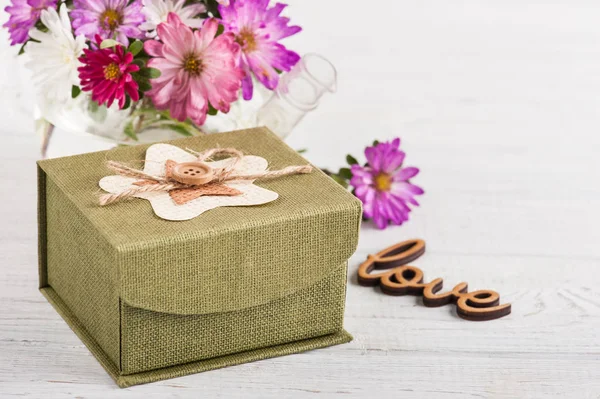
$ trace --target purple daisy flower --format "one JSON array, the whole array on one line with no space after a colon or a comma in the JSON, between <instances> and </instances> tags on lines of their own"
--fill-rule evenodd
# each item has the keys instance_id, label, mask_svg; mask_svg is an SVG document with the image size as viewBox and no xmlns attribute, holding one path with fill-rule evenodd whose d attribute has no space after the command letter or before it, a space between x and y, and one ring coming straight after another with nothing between
<instances>
[{"instance_id":1,"label":"purple daisy flower","mask_svg":"<svg viewBox=\"0 0 600 399\"><path fill-rule=\"evenodd\" d=\"M23 43L29 38L28 31L35 26L41 15L41 11L48 8L52 8L56 9L57 5L57 0L12 0L12 4L4 9L10 16L9 20L2 26L9 30L11 42L11 45Z\"/></svg>"},{"instance_id":2,"label":"purple daisy flower","mask_svg":"<svg viewBox=\"0 0 600 399\"><path fill-rule=\"evenodd\" d=\"M125 45L128 45L128 38L140 39L144 39L144 33L138 26L146 20L142 11L142 5L140 0L74 0L71 15L76 35L83 35L91 40L97 35L104 39L114 39L116 34L116 40Z\"/></svg>"},{"instance_id":3,"label":"purple daisy flower","mask_svg":"<svg viewBox=\"0 0 600 399\"><path fill-rule=\"evenodd\" d=\"M279 16L286 5L279 3L268 9L269 0L232 0L228 6L220 5L219 10L226 30L233 32L242 49L240 56L240 64L245 74L242 84L243 96L245 100L251 99L253 92L252 72L267 89L274 90L277 86L279 81L278 70L287 72L299 61L300 56L296 53L287 49L277 41L302 31L299 26L288 26L289 18Z\"/></svg>"},{"instance_id":4,"label":"purple daisy flower","mask_svg":"<svg viewBox=\"0 0 600 399\"><path fill-rule=\"evenodd\" d=\"M397 138L390 142L380 143L365 149L365 155L368 162L364 167L357 164L351 166L352 178L349 183L355 188L354 194L362 201L364 208L364 217L373 220L378 228L383 229L387 227L390 222L399 225L408 220L410 209L408 204L419 205L414 197L425 193L421 188L410 183L409 179L420 173L418 168L412 167L401 167L405 157L404 152L399 149L401 139Z\"/></svg>"}]
</instances>

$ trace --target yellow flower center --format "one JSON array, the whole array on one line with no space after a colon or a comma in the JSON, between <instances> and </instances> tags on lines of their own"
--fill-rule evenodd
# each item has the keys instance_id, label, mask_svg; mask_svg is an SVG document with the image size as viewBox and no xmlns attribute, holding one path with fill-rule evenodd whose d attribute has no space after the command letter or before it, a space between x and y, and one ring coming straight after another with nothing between
<instances>
[{"instance_id":1,"label":"yellow flower center","mask_svg":"<svg viewBox=\"0 0 600 399\"><path fill-rule=\"evenodd\" d=\"M392 182L392 178L389 174L381 173L376 176L374 180L375 186L378 191L389 191L391 188Z\"/></svg>"},{"instance_id":2,"label":"yellow flower center","mask_svg":"<svg viewBox=\"0 0 600 399\"><path fill-rule=\"evenodd\" d=\"M105 79L110 80L116 81L117 79L121 77L121 72L119 67L116 63L112 63L105 67L104 68L104 75Z\"/></svg>"},{"instance_id":3,"label":"yellow flower center","mask_svg":"<svg viewBox=\"0 0 600 399\"><path fill-rule=\"evenodd\" d=\"M235 39L238 44L240 44L245 52L252 52L257 49L257 45L256 38L253 32L249 28L245 28L240 31L239 35Z\"/></svg>"},{"instance_id":4,"label":"yellow flower center","mask_svg":"<svg viewBox=\"0 0 600 399\"><path fill-rule=\"evenodd\" d=\"M107 9L100 15L100 23L105 29L113 31L121 24L122 20L121 16L117 10L111 9Z\"/></svg>"},{"instance_id":5,"label":"yellow flower center","mask_svg":"<svg viewBox=\"0 0 600 399\"><path fill-rule=\"evenodd\" d=\"M203 70L203 66L201 60L200 60L193 55L189 55L184 59L183 69L190 74L190 75L195 76L199 75L202 71Z\"/></svg>"}]
</instances>

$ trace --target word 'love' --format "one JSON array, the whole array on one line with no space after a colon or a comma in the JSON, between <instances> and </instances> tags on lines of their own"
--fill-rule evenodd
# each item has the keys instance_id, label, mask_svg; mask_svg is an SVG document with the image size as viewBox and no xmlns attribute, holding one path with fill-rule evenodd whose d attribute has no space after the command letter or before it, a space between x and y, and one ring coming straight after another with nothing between
<instances>
[{"instance_id":1,"label":"word 'love'","mask_svg":"<svg viewBox=\"0 0 600 399\"><path fill-rule=\"evenodd\" d=\"M409 295L422 295L425 307L437 307L456 302L458 315L464 319L472 321L484 321L496 319L511 314L511 304L499 304L500 300L499 294L492 290L479 290L468 293L468 286L466 282L459 283L450 291L438 294L443 287L443 282L442 278L437 278L428 283L423 283L423 272L418 268L407 264L419 258L425 251L425 241L418 239L412 239L391 246L374 255L369 255L366 261L359 266L358 273L358 281L361 286L380 286L383 293L396 296ZM375 269L393 269L382 273L370 274Z\"/></svg>"}]
</instances>

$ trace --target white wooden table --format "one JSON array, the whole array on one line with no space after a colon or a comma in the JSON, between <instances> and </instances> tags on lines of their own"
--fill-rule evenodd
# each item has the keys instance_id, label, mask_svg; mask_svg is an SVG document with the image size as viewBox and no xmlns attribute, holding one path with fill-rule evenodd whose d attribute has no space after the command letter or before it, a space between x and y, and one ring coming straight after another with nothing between
<instances>
[{"instance_id":1,"label":"white wooden table","mask_svg":"<svg viewBox=\"0 0 600 399\"><path fill-rule=\"evenodd\" d=\"M365 143L401 135L408 162L423 169L416 182L427 190L420 207L406 226L380 231L364 225L358 251L351 261L345 326L356 338L349 344L303 354L277 358L119 391L106 373L37 290L36 201L35 165L38 142L25 95L17 79L18 71L11 59L5 32L0 35L2 103L0 193L0 397L58 398L292 397L513 398L600 398L600 165L598 154L600 150L600 5L597 1L473 0L450 2L444 0L320 1L293 1L287 13L306 30L288 43L301 52L315 51L329 56L340 70L339 94L329 97L288 139L295 148L309 148L308 159L327 168L340 167L347 152L359 155ZM356 284L355 271L367 254L412 236L427 239L428 253L415 263L425 271L427 279L444 276L447 288L464 279L472 289L491 288L501 293L502 300L513 304L513 314L500 320L478 323L458 319L453 307L426 309L416 297L390 297Z\"/></svg>"}]
</instances>

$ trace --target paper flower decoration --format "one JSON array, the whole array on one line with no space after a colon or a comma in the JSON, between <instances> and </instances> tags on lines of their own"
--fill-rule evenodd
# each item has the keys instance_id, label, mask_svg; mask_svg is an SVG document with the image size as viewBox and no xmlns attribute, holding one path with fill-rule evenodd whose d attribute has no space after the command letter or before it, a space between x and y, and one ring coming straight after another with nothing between
<instances>
[{"instance_id":1,"label":"paper flower decoration","mask_svg":"<svg viewBox=\"0 0 600 399\"><path fill-rule=\"evenodd\" d=\"M178 190L140 193L134 196L138 198L147 199L151 204L156 215L163 219L174 221L188 220L198 216L208 210L223 206L249 206L263 204L273 201L278 198L278 194L254 185L252 180L245 181L232 181L196 188ZM164 177L168 172L167 166L176 163L193 162L197 157L180 148L166 144L155 144L147 149L144 172L150 175ZM102 189L113 194L118 194L145 184L140 178L120 176L115 175L102 178L99 183ZM265 159L257 156L244 156L236 165L234 170L235 176L254 175L266 171L268 163ZM205 163L215 169L222 168L231 163L231 158L218 161Z\"/></svg>"}]
</instances>

